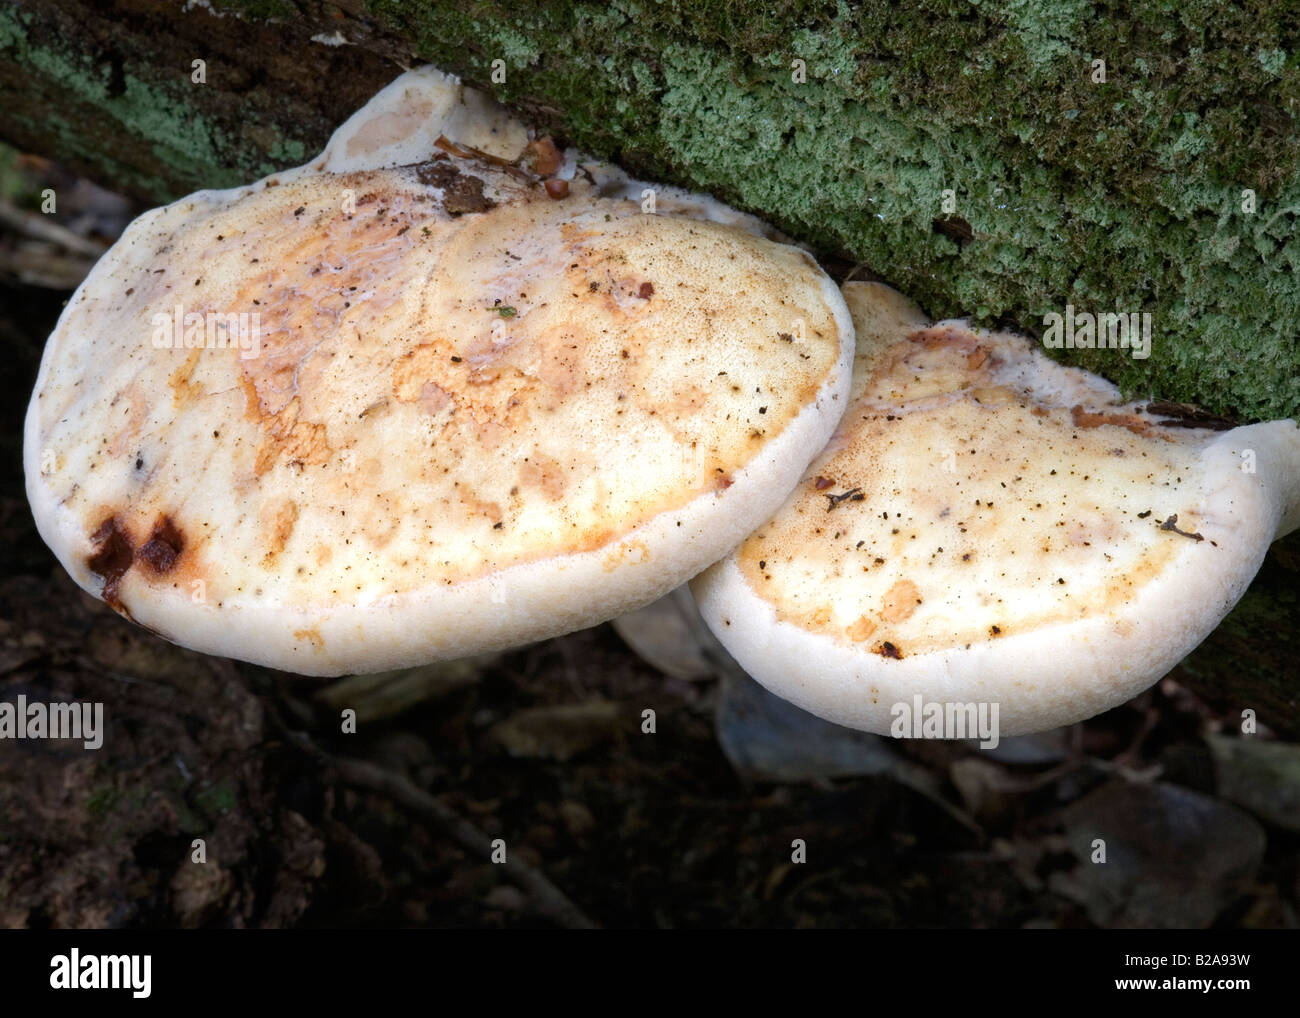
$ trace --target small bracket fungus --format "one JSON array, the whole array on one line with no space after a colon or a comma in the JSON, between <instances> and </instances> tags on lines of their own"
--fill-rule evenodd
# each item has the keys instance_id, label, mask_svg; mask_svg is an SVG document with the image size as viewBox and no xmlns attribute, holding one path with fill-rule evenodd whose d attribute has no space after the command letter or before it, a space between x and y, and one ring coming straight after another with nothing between
<instances>
[{"instance_id":1,"label":"small bracket fungus","mask_svg":"<svg viewBox=\"0 0 1300 1018\"><path fill-rule=\"evenodd\" d=\"M841 427L782 508L728 557L691 583L704 619L737 661L770 690L823 718L866 731L887 734L897 704L999 704L1001 736L1015 735L1072 723L1120 704L1159 679L1212 630L1244 592L1274 538L1300 526L1300 428L1288 419L1222 431L1169 426L1142 405L1120 405L1116 388L1087 372L1057 365L1020 336L971 330L960 322L929 323L915 306L880 284L849 283L843 288L858 331L853 390Z\"/></svg>"},{"instance_id":2,"label":"small bracket fungus","mask_svg":"<svg viewBox=\"0 0 1300 1018\"><path fill-rule=\"evenodd\" d=\"M652 601L725 554L779 505L842 417L854 348L851 320L838 289L804 251L775 241L759 222L708 199L662 187L655 215L641 213L641 182L536 138L489 100L430 67L404 74L344 124L316 161L239 189L200 192L139 217L75 293L46 348L24 431L28 496L41 534L79 585L163 637L192 648L316 676L387 670L510 646L595 624Z\"/></svg>"}]
</instances>

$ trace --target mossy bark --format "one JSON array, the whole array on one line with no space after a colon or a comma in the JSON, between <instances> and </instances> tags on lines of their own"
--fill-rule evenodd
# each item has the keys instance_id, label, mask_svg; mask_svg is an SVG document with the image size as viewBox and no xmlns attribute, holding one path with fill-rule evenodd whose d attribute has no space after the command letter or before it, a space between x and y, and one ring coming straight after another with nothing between
<instances>
[{"instance_id":1,"label":"mossy bark","mask_svg":"<svg viewBox=\"0 0 1300 1018\"><path fill-rule=\"evenodd\" d=\"M318 149L334 125L404 65L430 60L478 84L564 137L653 177L706 189L775 221L825 254L860 261L940 315L973 314L1040 331L1049 312L1152 312L1154 350L1146 360L1121 350L1076 351L1067 356L1112 378L1131 393L1187 401L1256 419L1300 412L1300 7L1296 3L1145 0L1112 8L1076 0L1020 0L1004 4L936 0L906 7L807 0L512 4L490 0L433 4L411 0L211 0L181 9L166 0L20 0L0 13L0 137L75 161L115 185L161 201L198 187L230 185L298 162ZM191 81L193 60L206 60L206 83Z\"/></svg>"},{"instance_id":2,"label":"mossy bark","mask_svg":"<svg viewBox=\"0 0 1300 1018\"><path fill-rule=\"evenodd\" d=\"M1039 332L1051 311L1152 313L1152 355L1140 360L1125 350L1066 351L1061 355L1113 379L1131 394L1184 401L1252 419L1296 415L1300 410L1300 9L1298 3L1141 0L1122 5L1069 0L849 4L832 0L698 0L510 3L482 0L430 4L413 0L201 0L184 8L166 0L19 0L0 9L0 137L24 149L60 157L117 189L162 201L200 187L229 186L300 162L320 148L335 125L404 67L430 61L491 92L548 131L650 177L709 191L776 223L842 268L851 261L915 297L936 317L969 314ZM1273 726L1296 731L1296 648L1277 628L1297 629L1295 555L1270 558L1275 587L1260 600L1258 584L1224 629L1248 643L1211 640L1183 670L1190 677L1233 672L1232 656L1206 667L1216 648L1263 648L1257 665L1276 691Z\"/></svg>"}]
</instances>

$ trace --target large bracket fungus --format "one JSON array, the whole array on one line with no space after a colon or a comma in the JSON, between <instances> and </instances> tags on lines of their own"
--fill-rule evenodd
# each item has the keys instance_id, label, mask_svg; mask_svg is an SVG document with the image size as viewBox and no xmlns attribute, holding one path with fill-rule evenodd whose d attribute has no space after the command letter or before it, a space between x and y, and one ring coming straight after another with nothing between
<instances>
[{"instance_id":1,"label":"large bracket fungus","mask_svg":"<svg viewBox=\"0 0 1300 1018\"><path fill-rule=\"evenodd\" d=\"M805 251L773 240L763 224L706 198L642 184L536 137L485 98L430 67L404 74L341 127L317 161L240 189L199 192L136 220L73 296L46 348L25 428L28 496L41 534L79 585L166 638L195 649L314 675L388 669L528 642L600 622L653 600L717 560L776 509L840 420L850 379L853 330L840 292Z\"/></svg>"},{"instance_id":2,"label":"large bracket fungus","mask_svg":"<svg viewBox=\"0 0 1300 1018\"><path fill-rule=\"evenodd\" d=\"M691 585L706 622L740 664L770 690L821 717L868 732L889 733L900 704L998 704L1002 736L1069 724L1120 704L1155 682L1206 636L1243 594L1273 539L1300 526L1300 429L1290 419L1219 431L1169 426L1142 404L1121 404L1116 388L1083 370L1058 366L1023 337L969 329L962 321L933 324L903 296L880 284L848 283L844 291L855 321L858 343L851 400L840 429L777 514Z\"/></svg>"},{"instance_id":3,"label":"large bracket fungus","mask_svg":"<svg viewBox=\"0 0 1300 1018\"><path fill-rule=\"evenodd\" d=\"M74 294L46 349L24 431L28 494L41 534L79 585L162 636L193 648L314 675L383 670L521 644L598 623L644 605L708 568L692 585L706 621L743 667L772 691L822 717L856 728L887 733L898 702L998 704L1003 736L1074 722L1122 702L1157 680L1208 633L1243 593L1272 539L1300 526L1300 430L1289 420L1219 431L1171 426L1094 375L1055 364L1021 337L928 321L912 303L883 285L847 283L843 296L810 256L755 219L705 197L645 183L537 137L489 100L430 67L404 74L343 125L314 162L236 190L202 192L139 217Z\"/></svg>"}]
</instances>

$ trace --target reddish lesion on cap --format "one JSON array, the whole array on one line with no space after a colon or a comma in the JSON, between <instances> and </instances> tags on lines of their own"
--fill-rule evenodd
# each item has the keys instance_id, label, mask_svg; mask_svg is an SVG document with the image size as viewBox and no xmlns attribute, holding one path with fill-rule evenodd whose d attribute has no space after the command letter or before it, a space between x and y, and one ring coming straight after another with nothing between
<instances>
[{"instance_id":1,"label":"reddish lesion on cap","mask_svg":"<svg viewBox=\"0 0 1300 1018\"><path fill-rule=\"evenodd\" d=\"M541 490L549 501L558 502L563 498L568 482L567 476L559 461L535 450L527 461L520 465L518 473L521 484Z\"/></svg>"},{"instance_id":2,"label":"reddish lesion on cap","mask_svg":"<svg viewBox=\"0 0 1300 1018\"><path fill-rule=\"evenodd\" d=\"M443 207L448 214L454 217L468 213L481 213L495 208L497 203L484 194L484 182L481 178L464 173L443 154L439 152L430 160L415 166L417 178L421 183L443 189Z\"/></svg>"},{"instance_id":3,"label":"reddish lesion on cap","mask_svg":"<svg viewBox=\"0 0 1300 1018\"><path fill-rule=\"evenodd\" d=\"M530 142L520 160L541 177L549 177L556 173L561 168L563 161L562 154L549 136L544 136Z\"/></svg>"},{"instance_id":4,"label":"reddish lesion on cap","mask_svg":"<svg viewBox=\"0 0 1300 1018\"><path fill-rule=\"evenodd\" d=\"M1154 430L1150 421L1135 413L1109 413L1101 412L1095 413L1087 411L1080 405L1071 406L1071 420L1075 427L1088 429L1106 425L1122 427L1136 434L1146 437L1160 437L1167 441L1171 439Z\"/></svg>"},{"instance_id":5,"label":"reddish lesion on cap","mask_svg":"<svg viewBox=\"0 0 1300 1018\"><path fill-rule=\"evenodd\" d=\"M149 538L140 548L137 558L147 570L156 576L166 575L174 568L184 549L184 540L183 535L169 516L161 515L155 525Z\"/></svg>"},{"instance_id":6,"label":"reddish lesion on cap","mask_svg":"<svg viewBox=\"0 0 1300 1018\"><path fill-rule=\"evenodd\" d=\"M87 567L103 579L102 596L104 601L121 614L128 615L118 596L118 587L121 579L134 562L134 549L129 536L116 516L108 516L90 538L96 549L87 559Z\"/></svg>"},{"instance_id":7,"label":"reddish lesion on cap","mask_svg":"<svg viewBox=\"0 0 1300 1018\"><path fill-rule=\"evenodd\" d=\"M199 363L201 350L196 348L190 351L184 362L175 369L168 378L168 385L172 392L173 404L178 408L194 402L203 395L203 389L191 379Z\"/></svg>"},{"instance_id":8,"label":"reddish lesion on cap","mask_svg":"<svg viewBox=\"0 0 1300 1018\"><path fill-rule=\"evenodd\" d=\"M874 621L864 614L854 623L845 628L845 635L854 642L863 642L876 632L878 626Z\"/></svg>"},{"instance_id":9,"label":"reddish lesion on cap","mask_svg":"<svg viewBox=\"0 0 1300 1018\"><path fill-rule=\"evenodd\" d=\"M187 543L183 532L170 516L164 513L158 515L146 540L137 547L128 529L118 514L109 514L89 538L96 549L86 560L87 567L104 582L101 591L102 599L117 612L127 618L133 618L120 598L120 583L127 572L137 564L142 572L154 579L173 576L179 569Z\"/></svg>"},{"instance_id":10,"label":"reddish lesion on cap","mask_svg":"<svg viewBox=\"0 0 1300 1018\"><path fill-rule=\"evenodd\" d=\"M398 300L408 255L423 234L416 227L433 221L435 206L422 203L417 194L375 184L367 174L357 174L340 180L360 191L355 214L321 216L312 229L302 230L294 216L285 210L277 226L283 233L302 236L271 267L248 276L230 304L231 309L255 309L259 316L260 356L238 361L247 417L257 422L264 435L256 453L255 472L259 477L279 463L317 465L326 462L332 452L316 401L321 377L338 348L340 334L368 334ZM186 383L192 366L183 366L173 380L173 389ZM381 295L362 299L361 295L373 292Z\"/></svg>"}]
</instances>

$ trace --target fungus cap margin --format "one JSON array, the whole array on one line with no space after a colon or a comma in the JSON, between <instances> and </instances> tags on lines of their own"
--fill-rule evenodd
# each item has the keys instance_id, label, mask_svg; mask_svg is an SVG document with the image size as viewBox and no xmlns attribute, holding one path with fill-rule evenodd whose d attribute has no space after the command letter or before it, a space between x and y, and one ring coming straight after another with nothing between
<instances>
[{"instance_id":1,"label":"fungus cap margin","mask_svg":"<svg viewBox=\"0 0 1300 1018\"><path fill-rule=\"evenodd\" d=\"M1015 735L1073 723L1124 702L1160 678L1203 639L1242 596L1272 541L1300 523L1300 433L1294 421L1267 422L1220 432L1166 428L1140 405L1120 405L1117 389L1094 375L1055 363L1021 337L968 329L963 322L930 323L915 305L881 284L849 283L843 288L856 324L858 346L849 407L837 433L782 508L734 552L690 584L707 624L745 670L774 693L827 720L885 735L914 703L961 706L997 703L1001 735Z\"/></svg>"}]
</instances>

